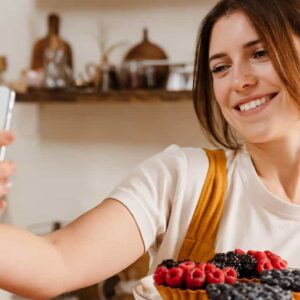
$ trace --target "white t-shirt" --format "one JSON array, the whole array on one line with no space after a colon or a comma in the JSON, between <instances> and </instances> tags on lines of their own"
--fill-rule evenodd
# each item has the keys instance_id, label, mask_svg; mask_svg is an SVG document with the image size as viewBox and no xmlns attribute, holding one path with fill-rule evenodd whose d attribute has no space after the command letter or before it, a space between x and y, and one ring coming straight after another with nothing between
<instances>
[{"instance_id":1,"label":"white t-shirt","mask_svg":"<svg viewBox=\"0 0 300 300\"><path fill-rule=\"evenodd\" d=\"M113 191L109 196L118 200L128 208L134 217L139 228L145 245L145 249L149 251L151 257L150 268L150 274L163 259L172 258L176 259L195 209L208 169L208 159L204 150L196 148L182 148L172 145L160 153L148 159L135 168ZM245 250L270 250L280 255L288 261L290 267L300 267L300 205L292 204L279 199L267 190L258 177L250 157L246 151L238 151L226 150L227 164L227 192L225 198L224 209L220 222L215 246L217 252L225 252L238 248Z\"/></svg>"}]
</instances>

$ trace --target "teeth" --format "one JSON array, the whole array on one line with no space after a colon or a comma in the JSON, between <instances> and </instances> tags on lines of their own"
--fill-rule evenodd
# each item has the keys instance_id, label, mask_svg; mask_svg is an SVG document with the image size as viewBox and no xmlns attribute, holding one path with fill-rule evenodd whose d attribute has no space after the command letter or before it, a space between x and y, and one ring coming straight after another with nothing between
<instances>
[{"instance_id":1,"label":"teeth","mask_svg":"<svg viewBox=\"0 0 300 300\"><path fill-rule=\"evenodd\" d=\"M263 97L259 99L254 100L244 104L240 105L239 104L239 109L242 111L248 111L257 107L265 103L270 100L271 96L265 96L267 97Z\"/></svg>"}]
</instances>

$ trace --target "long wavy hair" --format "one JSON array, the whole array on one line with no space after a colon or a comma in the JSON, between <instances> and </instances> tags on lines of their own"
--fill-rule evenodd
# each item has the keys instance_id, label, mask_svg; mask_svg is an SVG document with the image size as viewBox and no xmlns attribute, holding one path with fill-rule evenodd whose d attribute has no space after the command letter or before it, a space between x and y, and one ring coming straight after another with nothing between
<instances>
[{"instance_id":1,"label":"long wavy hair","mask_svg":"<svg viewBox=\"0 0 300 300\"><path fill-rule=\"evenodd\" d=\"M229 125L223 116L215 97L213 89L212 75L209 66L209 48L212 29L215 23L222 17L237 11L242 11L248 16L265 46L275 70L278 74L284 85L288 93L299 108L300 110L300 72L299 55L295 47L293 39L293 35L300 37L300 1L296 0L221 0L215 6L207 15L202 22L198 35L196 47L193 90L193 102L197 117L207 136L212 143L216 145L231 149L238 149L242 146L238 141L237 134Z\"/></svg>"}]
</instances>

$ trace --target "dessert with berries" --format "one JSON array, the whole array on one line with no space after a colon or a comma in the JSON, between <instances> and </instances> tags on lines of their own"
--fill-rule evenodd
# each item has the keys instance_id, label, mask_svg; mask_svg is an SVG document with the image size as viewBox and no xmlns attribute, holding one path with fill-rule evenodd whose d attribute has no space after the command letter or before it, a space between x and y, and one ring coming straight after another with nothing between
<instances>
[{"instance_id":1,"label":"dessert with berries","mask_svg":"<svg viewBox=\"0 0 300 300\"><path fill-rule=\"evenodd\" d=\"M264 251L260 251L250 250L246 252L240 249L235 249L235 251L231 251L226 253L217 253L209 262L215 265L220 268L229 267L233 267L237 272L239 279L243 278L250 279L254 278L258 278L260 273L265 270L277 269L281 270L287 268L287 262L278 255L268 250Z\"/></svg>"},{"instance_id":2,"label":"dessert with berries","mask_svg":"<svg viewBox=\"0 0 300 300\"><path fill-rule=\"evenodd\" d=\"M172 259L167 259L158 265L153 276L155 286L163 299L190 299L188 300L199 299L201 300L208 299L291 299L292 291L295 292L298 290L286 289L282 285L275 284L271 285L268 283L258 284L260 275L268 271L273 270L287 274L287 262L276 254L270 251L260 251L250 250L246 252L238 249L225 253L218 253L208 262L199 262L190 260L180 261L175 261ZM295 278L294 282L300 286L300 275L295 271ZM216 298L216 295L222 291L224 298ZM245 295L235 298L230 298L232 294ZM272 298L273 293L279 293L280 297ZM214 298L208 295L207 291L211 291ZM228 294L228 298L224 297Z\"/></svg>"},{"instance_id":3,"label":"dessert with berries","mask_svg":"<svg viewBox=\"0 0 300 300\"><path fill-rule=\"evenodd\" d=\"M261 283L270 285L271 286L279 286L283 289L288 291L292 291L294 296L294 299L300 299L300 269L288 269L278 270L275 269L271 270L267 270L263 271L260 275L260 279Z\"/></svg>"},{"instance_id":4,"label":"dessert with berries","mask_svg":"<svg viewBox=\"0 0 300 300\"><path fill-rule=\"evenodd\" d=\"M289 300L293 299L291 291L287 291L278 286L272 286L265 284L260 284L248 282L249 283L237 283L233 285L223 284L212 284L208 285L206 289L208 295L208 299L215 300L229 300L236 299L245 300L249 299L254 300L259 299L263 300L264 299Z\"/></svg>"},{"instance_id":5,"label":"dessert with berries","mask_svg":"<svg viewBox=\"0 0 300 300\"><path fill-rule=\"evenodd\" d=\"M205 289L208 284L234 284L237 280L237 273L235 269L231 267L225 267L221 269L210 263L197 262L189 260L176 262L170 259L163 261L156 269L153 277L156 288L164 299L185 298L191 298L195 297L200 300L208 299Z\"/></svg>"}]
</instances>

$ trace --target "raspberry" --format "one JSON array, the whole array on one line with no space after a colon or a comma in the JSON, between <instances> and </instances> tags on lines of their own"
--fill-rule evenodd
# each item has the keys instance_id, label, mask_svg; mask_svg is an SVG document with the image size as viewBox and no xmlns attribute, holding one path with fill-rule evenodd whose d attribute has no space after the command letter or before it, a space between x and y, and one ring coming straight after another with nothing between
<instances>
[{"instance_id":1,"label":"raspberry","mask_svg":"<svg viewBox=\"0 0 300 300\"><path fill-rule=\"evenodd\" d=\"M194 269L196 265L194 261L192 261L188 260L190 261L185 261L180 263L178 266L180 268L186 273L189 270Z\"/></svg>"},{"instance_id":2,"label":"raspberry","mask_svg":"<svg viewBox=\"0 0 300 300\"><path fill-rule=\"evenodd\" d=\"M235 253L240 254L246 254L244 251L238 248L237 247L234 251Z\"/></svg>"},{"instance_id":3,"label":"raspberry","mask_svg":"<svg viewBox=\"0 0 300 300\"><path fill-rule=\"evenodd\" d=\"M195 269L189 269L186 274L185 277L185 281L187 288L191 289L195 289L200 288L202 287L205 281L205 272L202 270L198 268L193 268Z\"/></svg>"},{"instance_id":4,"label":"raspberry","mask_svg":"<svg viewBox=\"0 0 300 300\"><path fill-rule=\"evenodd\" d=\"M266 253L260 251L256 251L252 256L258 261L268 258Z\"/></svg>"},{"instance_id":5,"label":"raspberry","mask_svg":"<svg viewBox=\"0 0 300 300\"><path fill-rule=\"evenodd\" d=\"M248 249L247 254L253 256L256 251L254 250L249 250Z\"/></svg>"},{"instance_id":6,"label":"raspberry","mask_svg":"<svg viewBox=\"0 0 300 300\"><path fill-rule=\"evenodd\" d=\"M221 271L223 271L225 278L225 283L230 284L235 284L237 280L237 273L235 269L231 267L226 267Z\"/></svg>"},{"instance_id":7,"label":"raspberry","mask_svg":"<svg viewBox=\"0 0 300 300\"><path fill-rule=\"evenodd\" d=\"M153 276L154 280L154 282L158 285L160 285L165 284L166 280L166 276L168 272L168 271L167 267L163 266L158 266L160 267L157 267L155 271Z\"/></svg>"},{"instance_id":8,"label":"raspberry","mask_svg":"<svg viewBox=\"0 0 300 300\"><path fill-rule=\"evenodd\" d=\"M263 252L268 256L269 260L270 259L274 257L281 257L276 254L268 250L267 250Z\"/></svg>"},{"instance_id":9,"label":"raspberry","mask_svg":"<svg viewBox=\"0 0 300 300\"><path fill-rule=\"evenodd\" d=\"M272 270L273 268L273 267L269 259L265 258L267 259L265 259L258 261L256 269L257 273L260 273L265 270Z\"/></svg>"},{"instance_id":10,"label":"raspberry","mask_svg":"<svg viewBox=\"0 0 300 300\"><path fill-rule=\"evenodd\" d=\"M279 257L272 257L274 258L270 258L271 263L273 267L273 268L278 269L280 270L285 269L287 268L287 264L286 261L285 261Z\"/></svg>"},{"instance_id":11,"label":"raspberry","mask_svg":"<svg viewBox=\"0 0 300 300\"><path fill-rule=\"evenodd\" d=\"M225 276L222 270L217 268L215 271L210 271L206 273L206 279L207 283L212 283L217 284L226 282L225 281Z\"/></svg>"},{"instance_id":12,"label":"raspberry","mask_svg":"<svg viewBox=\"0 0 300 300\"><path fill-rule=\"evenodd\" d=\"M217 268L214 264L210 263L207 263L205 267L205 273L209 272L213 271L212 272L216 270Z\"/></svg>"},{"instance_id":13,"label":"raspberry","mask_svg":"<svg viewBox=\"0 0 300 300\"><path fill-rule=\"evenodd\" d=\"M184 280L184 273L183 269L182 269L178 267L171 267L173 268L169 269L167 274L166 275L166 283L168 286L176 288L177 287L181 287Z\"/></svg>"},{"instance_id":14,"label":"raspberry","mask_svg":"<svg viewBox=\"0 0 300 300\"><path fill-rule=\"evenodd\" d=\"M205 271L206 263L202 262L201 262L197 264L196 265L195 267L204 271Z\"/></svg>"}]
</instances>

